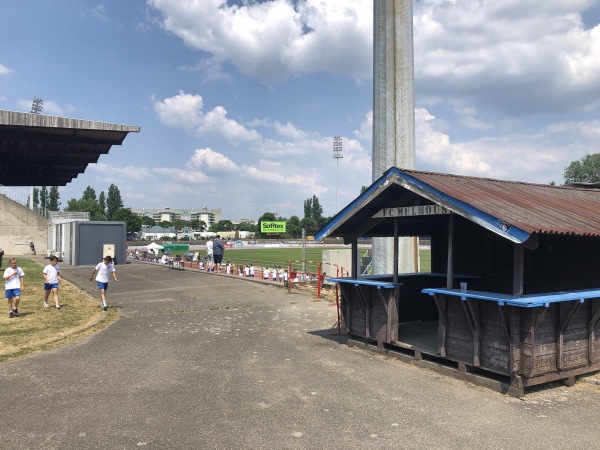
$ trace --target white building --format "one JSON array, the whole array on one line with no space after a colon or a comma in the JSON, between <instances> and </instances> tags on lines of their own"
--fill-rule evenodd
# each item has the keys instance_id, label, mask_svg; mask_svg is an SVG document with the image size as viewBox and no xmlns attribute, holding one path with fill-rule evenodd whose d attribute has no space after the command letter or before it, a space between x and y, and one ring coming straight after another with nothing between
<instances>
[{"instance_id":1,"label":"white building","mask_svg":"<svg viewBox=\"0 0 600 450\"><path fill-rule=\"evenodd\" d=\"M167 207L162 209L150 209L146 208L138 209L132 209L132 212L136 214L140 217L149 217L158 222L171 222L179 219L188 221L197 219L204 222L208 227L221 220L221 209L208 210L207 208L197 209L172 209Z\"/></svg>"}]
</instances>

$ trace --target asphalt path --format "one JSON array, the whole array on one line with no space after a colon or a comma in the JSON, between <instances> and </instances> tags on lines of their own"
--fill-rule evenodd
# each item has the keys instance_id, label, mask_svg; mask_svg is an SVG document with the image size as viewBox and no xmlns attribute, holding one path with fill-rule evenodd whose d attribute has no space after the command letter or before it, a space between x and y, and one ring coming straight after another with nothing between
<instances>
[{"instance_id":1,"label":"asphalt path","mask_svg":"<svg viewBox=\"0 0 600 450\"><path fill-rule=\"evenodd\" d=\"M167 269L159 266L136 263L117 266L120 283L109 283L108 306L121 308L122 318L99 333L53 350L0 364L0 448L55 449L338 449L463 448L500 449L587 449L600 447L600 433L597 423L600 407L600 388L583 382L570 387L555 384L537 389L520 398L513 398L364 350L348 347L335 331L336 308L309 295L232 277ZM92 267L60 267L65 277L97 296L94 284L88 281Z\"/></svg>"}]
</instances>

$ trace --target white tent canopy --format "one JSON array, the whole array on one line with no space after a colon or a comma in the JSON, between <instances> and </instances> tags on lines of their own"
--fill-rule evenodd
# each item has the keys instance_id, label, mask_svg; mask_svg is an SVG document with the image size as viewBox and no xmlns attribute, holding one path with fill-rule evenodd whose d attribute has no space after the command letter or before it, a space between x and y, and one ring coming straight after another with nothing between
<instances>
[{"instance_id":1,"label":"white tent canopy","mask_svg":"<svg viewBox=\"0 0 600 450\"><path fill-rule=\"evenodd\" d=\"M164 249L164 247L160 245L153 242L145 247L149 250L149 249L160 250Z\"/></svg>"}]
</instances>

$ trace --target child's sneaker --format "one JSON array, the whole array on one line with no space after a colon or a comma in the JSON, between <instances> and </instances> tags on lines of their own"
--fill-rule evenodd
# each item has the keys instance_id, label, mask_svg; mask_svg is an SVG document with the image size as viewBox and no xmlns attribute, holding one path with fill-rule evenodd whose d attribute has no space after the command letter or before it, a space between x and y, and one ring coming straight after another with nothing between
<instances>
[{"instance_id":1,"label":"child's sneaker","mask_svg":"<svg viewBox=\"0 0 600 450\"><path fill-rule=\"evenodd\" d=\"M14 314L13 311L10 311L9 314L9 318L14 318Z\"/></svg>"},{"instance_id":2,"label":"child's sneaker","mask_svg":"<svg viewBox=\"0 0 600 450\"><path fill-rule=\"evenodd\" d=\"M106 304L103 306L104 311L108 311L108 308Z\"/></svg>"},{"instance_id":3,"label":"child's sneaker","mask_svg":"<svg viewBox=\"0 0 600 450\"><path fill-rule=\"evenodd\" d=\"M55 309L61 309L61 306L57 304L55 307L57 308Z\"/></svg>"},{"instance_id":4,"label":"child's sneaker","mask_svg":"<svg viewBox=\"0 0 600 450\"><path fill-rule=\"evenodd\" d=\"M49 306L47 302L44 302L44 308L48 308Z\"/></svg>"},{"instance_id":5,"label":"child's sneaker","mask_svg":"<svg viewBox=\"0 0 600 450\"><path fill-rule=\"evenodd\" d=\"M13 312L14 316L15 317L19 317L19 312L17 308L14 308Z\"/></svg>"}]
</instances>

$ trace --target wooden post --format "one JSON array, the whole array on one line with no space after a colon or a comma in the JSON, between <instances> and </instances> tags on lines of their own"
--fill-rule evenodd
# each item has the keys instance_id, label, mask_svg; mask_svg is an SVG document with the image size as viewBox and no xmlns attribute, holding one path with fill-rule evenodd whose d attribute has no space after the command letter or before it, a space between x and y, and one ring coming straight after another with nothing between
<instances>
[{"instance_id":1,"label":"wooden post","mask_svg":"<svg viewBox=\"0 0 600 450\"><path fill-rule=\"evenodd\" d=\"M523 295L523 288L524 266L524 246L521 244L514 244L513 269L513 295L520 297Z\"/></svg>"},{"instance_id":2,"label":"wooden post","mask_svg":"<svg viewBox=\"0 0 600 450\"><path fill-rule=\"evenodd\" d=\"M596 303L592 300L589 305L591 318L588 324L588 360L591 365L595 362L594 354L595 352L594 346L595 338L595 334L594 329L596 325L600 319L600 306L596 307Z\"/></svg>"},{"instance_id":3,"label":"wooden post","mask_svg":"<svg viewBox=\"0 0 600 450\"><path fill-rule=\"evenodd\" d=\"M448 249L447 272L447 288L452 290L453 286L453 254L454 248L453 250L454 232L454 214L451 213L449 216L448 239Z\"/></svg>"},{"instance_id":4,"label":"wooden post","mask_svg":"<svg viewBox=\"0 0 600 450\"><path fill-rule=\"evenodd\" d=\"M359 269L358 264L358 248L357 239L354 239L351 244L351 251L352 265L351 269L352 273L351 274L351 278L356 279L358 278L358 273Z\"/></svg>"}]
</instances>

